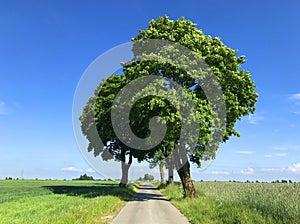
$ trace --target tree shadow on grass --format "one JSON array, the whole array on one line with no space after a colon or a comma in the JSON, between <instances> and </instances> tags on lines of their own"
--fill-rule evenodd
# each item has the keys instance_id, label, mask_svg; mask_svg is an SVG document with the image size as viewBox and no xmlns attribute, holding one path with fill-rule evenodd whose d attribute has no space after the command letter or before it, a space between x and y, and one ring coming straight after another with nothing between
<instances>
[{"instance_id":1,"label":"tree shadow on grass","mask_svg":"<svg viewBox=\"0 0 300 224\"><path fill-rule=\"evenodd\" d=\"M116 196L120 198L122 200L127 201L131 199L135 192L134 191L132 187L125 188L121 188L116 185L111 184L109 185L85 186L70 186L66 185L52 186L43 186L43 188L45 188L51 191L55 194L64 194L70 196L80 196L86 198L93 198L101 196Z\"/></svg>"}]
</instances>

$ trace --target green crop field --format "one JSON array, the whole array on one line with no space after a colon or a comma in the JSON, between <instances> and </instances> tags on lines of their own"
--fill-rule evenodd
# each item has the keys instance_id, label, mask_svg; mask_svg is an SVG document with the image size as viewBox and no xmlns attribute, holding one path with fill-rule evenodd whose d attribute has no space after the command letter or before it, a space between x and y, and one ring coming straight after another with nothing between
<instances>
[{"instance_id":1,"label":"green crop field","mask_svg":"<svg viewBox=\"0 0 300 224\"><path fill-rule=\"evenodd\" d=\"M64 224L71 223L69 224L105 223L109 223L114 216L134 193L136 189L132 184L128 189L118 187L118 183L111 181L64 181L20 180L4 180L0 182L0 224L35 224L48 223L54 224L59 223Z\"/></svg>"},{"instance_id":2,"label":"green crop field","mask_svg":"<svg viewBox=\"0 0 300 224\"><path fill-rule=\"evenodd\" d=\"M29 223L27 224L44 223L54 224L59 223L63 224L68 223L73 224L80 223L110 223L113 217L119 212L121 208L133 195L137 189L134 185L129 185L129 188L119 188L117 182L109 181L60 181L26 180L4 180L0 182L0 224ZM194 224L201 223L205 224L218 223L230 224L235 223L248 224L253 223L271 223L298 224L300 219L300 183L259 183L217 182L194 182L198 195L197 199L182 198L182 189L180 184L176 183L172 186L161 186L161 190L182 213Z\"/></svg>"},{"instance_id":3,"label":"green crop field","mask_svg":"<svg viewBox=\"0 0 300 224\"><path fill-rule=\"evenodd\" d=\"M178 183L172 186L162 187L161 190L182 213L188 217L192 224L201 223L205 224L214 223L226 223L230 224L237 223L246 224L251 223L255 224L259 223L282 224L300 224L300 183L254 183L222 182L196 182L195 186L199 197L193 200L187 198L185 199L182 198L182 189Z\"/></svg>"}]
</instances>

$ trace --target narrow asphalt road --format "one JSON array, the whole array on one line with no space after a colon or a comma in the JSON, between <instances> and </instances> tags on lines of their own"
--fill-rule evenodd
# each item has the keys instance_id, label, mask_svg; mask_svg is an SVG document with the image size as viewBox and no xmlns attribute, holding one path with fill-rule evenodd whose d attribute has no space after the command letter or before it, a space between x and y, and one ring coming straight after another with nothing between
<instances>
[{"instance_id":1,"label":"narrow asphalt road","mask_svg":"<svg viewBox=\"0 0 300 224\"><path fill-rule=\"evenodd\" d=\"M120 212L117 216L113 221L112 224L170 224L168 223L177 224L190 224L186 217L181 214L161 193L160 191L155 188L151 184L147 184L142 186L139 190L134 196Z\"/></svg>"}]
</instances>

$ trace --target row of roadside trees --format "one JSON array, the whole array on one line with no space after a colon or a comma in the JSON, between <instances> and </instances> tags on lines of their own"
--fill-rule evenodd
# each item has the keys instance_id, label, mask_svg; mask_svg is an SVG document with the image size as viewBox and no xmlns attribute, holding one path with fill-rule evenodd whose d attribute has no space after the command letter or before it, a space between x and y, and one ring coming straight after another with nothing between
<instances>
[{"instance_id":1,"label":"row of roadside trees","mask_svg":"<svg viewBox=\"0 0 300 224\"><path fill-rule=\"evenodd\" d=\"M112 75L100 83L94 94L88 101L80 118L82 131L90 143L87 150L93 152L95 156L101 156L103 160L121 160L122 177L119 185L125 187L128 180L128 171L133 160L149 162L151 168L158 166L162 177L164 168L168 168L168 183L173 183L173 171L176 170L180 178L185 194L192 198L197 195L191 178L190 163L194 163L201 167L201 161L215 158L216 152L220 144L227 141L232 135L240 136L234 127L237 120L244 116L254 112L258 95L254 90L255 86L251 78L251 74L240 66L245 62L245 58L237 55L237 51L225 46L218 37L214 38L207 36L190 21L183 18L174 21L165 16L150 21L147 29L139 31L138 35L132 39L133 43L133 60L122 64L124 73ZM131 130L138 138L145 139L154 134L151 124L153 117L159 117L156 122L157 126L166 125L164 138L161 142L148 150L141 150L130 145L132 139L125 132L121 137L117 135L113 126L112 113L116 107L124 108L145 91L148 95L137 100L130 109L129 118L120 117L121 122L127 118ZM204 89L210 87L207 79L195 78L193 72L200 71L194 57L199 57L206 63L218 82L222 92L226 117L222 118L218 117L218 112L222 110L218 103L211 102ZM142 89L125 102L118 100L118 93L129 84L140 78L150 77L155 76L161 79L150 86L145 83ZM178 92L184 93L193 103L195 110L191 112L187 101L177 96ZM170 62L169 58L177 58L180 63L186 63L190 66L186 69ZM169 43L176 43L191 51L184 54L177 52L179 48ZM191 124L196 122L200 129L196 137L192 136L193 128ZM162 40L156 45L151 44L151 51L147 45L147 40ZM167 99L158 94L161 89L169 91ZM118 130L125 130L126 125L119 121L117 125ZM187 108L185 112L192 116L184 117L178 108ZM211 142L210 138L219 134L217 141ZM206 71L202 71L199 77L205 77ZM217 123L224 123L222 127L218 127ZM185 124L189 124L191 128L184 128ZM104 146L98 142L100 137ZM132 96L132 93L123 93L127 95Z\"/></svg>"}]
</instances>

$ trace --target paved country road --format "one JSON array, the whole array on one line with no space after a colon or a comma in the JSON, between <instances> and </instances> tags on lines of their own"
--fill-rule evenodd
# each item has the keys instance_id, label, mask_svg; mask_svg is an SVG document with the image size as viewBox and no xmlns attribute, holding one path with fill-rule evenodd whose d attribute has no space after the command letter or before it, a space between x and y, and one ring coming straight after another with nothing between
<instances>
[{"instance_id":1,"label":"paved country road","mask_svg":"<svg viewBox=\"0 0 300 224\"><path fill-rule=\"evenodd\" d=\"M134 196L120 212L117 216L113 221L112 224L170 224L189 224L189 222L186 217L185 217L162 195L160 191L156 189L153 185L149 184L144 184Z\"/></svg>"}]
</instances>

